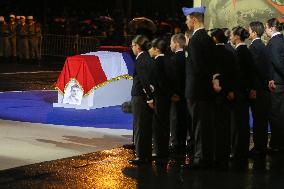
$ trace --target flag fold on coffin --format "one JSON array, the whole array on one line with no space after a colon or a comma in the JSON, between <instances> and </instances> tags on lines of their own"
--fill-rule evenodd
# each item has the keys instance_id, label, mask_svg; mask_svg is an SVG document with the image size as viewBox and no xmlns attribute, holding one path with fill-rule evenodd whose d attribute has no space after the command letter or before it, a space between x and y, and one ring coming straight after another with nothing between
<instances>
[{"instance_id":1,"label":"flag fold on coffin","mask_svg":"<svg viewBox=\"0 0 284 189\"><path fill-rule=\"evenodd\" d=\"M67 57L63 68L56 83L56 89L63 94L69 82L75 80L80 87L83 92L83 95L88 95L90 91L94 90L113 81L115 81L123 78L128 79L132 79L134 68L134 62L132 58L129 53L125 52L120 53L120 52L99 51L87 53L83 55L79 55Z\"/></svg>"}]
</instances>

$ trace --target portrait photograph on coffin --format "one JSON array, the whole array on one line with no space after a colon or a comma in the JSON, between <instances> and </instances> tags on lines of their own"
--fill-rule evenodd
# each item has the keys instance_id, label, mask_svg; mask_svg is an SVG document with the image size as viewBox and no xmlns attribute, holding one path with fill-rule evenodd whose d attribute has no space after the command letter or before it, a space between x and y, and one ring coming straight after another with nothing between
<instances>
[{"instance_id":1,"label":"portrait photograph on coffin","mask_svg":"<svg viewBox=\"0 0 284 189\"><path fill-rule=\"evenodd\" d=\"M56 84L56 88L58 91L58 102L53 104L53 107L59 107L81 109L92 109L113 106L120 105L126 101L130 101L131 97L132 78L134 63L131 55L127 52L97 51L86 53L86 54L67 57L63 69L60 74ZM69 97L76 97L76 101L71 100Z\"/></svg>"}]
</instances>

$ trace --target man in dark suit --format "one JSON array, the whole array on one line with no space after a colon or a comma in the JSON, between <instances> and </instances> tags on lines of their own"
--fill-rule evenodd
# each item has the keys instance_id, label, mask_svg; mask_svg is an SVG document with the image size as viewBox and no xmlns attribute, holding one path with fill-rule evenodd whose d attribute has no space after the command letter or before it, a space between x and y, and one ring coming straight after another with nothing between
<instances>
[{"instance_id":1,"label":"man in dark suit","mask_svg":"<svg viewBox=\"0 0 284 189\"><path fill-rule=\"evenodd\" d=\"M186 73L186 82L185 95L189 104L191 117L192 117L192 125L194 136L194 155L192 167L197 168L206 168L212 165L213 159L213 149L212 145L214 141L213 130L213 102L214 92L212 86L212 79L214 72L215 59L214 57L215 45L211 38L207 34L206 30L204 28L204 17L205 7L189 8L184 7L183 12L186 17L186 23L189 29L194 30L192 38L187 50Z\"/></svg>"},{"instance_id":2,"label":"man in dark suit","mask_svg":"<svg viewBox=\"0 0 284 189\"><path fill-rule=\"evenodd\" d=\"M222 29L217 28L211 31L211 36L216 44L216 56L218 61L216 63L216 73L213 78L213 88L216 93L214 103L214 120L215 139L214 166L221 168L227 168L231 150L230 133L231 131L230 126L231 118L230 120L231 108L233 103L235 99L236 81L236 77L237 67L234 54L226 48L227 39Z\"/></svg>"},{"instance_id":3,"label":"man in dark suit","mask_svg":"<svg viewBox=\"0 0 284 189\"><path fill-rule=\"evenodd\" d=\"M172 102L171 107L170 121L171 131L171 149L173 153L181 155L185 153L186 147L186 143L187 135L190 130L189 128L191 125L187 119L189 115L188 114L185 96L185 63L186 59L185 55L184 48L186 44L186 39L183 33L172 35L170 45L171 50L174 54L172 57L172 61L174 70L173 75L175 76L174 83L174 94L171 99Z\"/></svg>"},{"instance_id":4,"label":"man in dark suit","mask_svg":"<svg viewBox=\"0 0 284 189\"><path fill-rule=\"evenodd\" d=\"M251 22L249 26L249 32L250 36L249 37L252 41L251 45L250 45L249 49L252 55L254 63L254 67L256 71L255 86L256 90L252 90L250 93L251 103L251 108L253 119L253 135L254 147L249 151L253 155L262 154L266 151L267 147L268 137L268 122L270 94L268 88L268 82L269 78L268 71L268 62L266 49L264 44L260 39L264 32L264 25L260 22Z\"/></svg>"},{"instance_id":5,"label":"man in dark suit","mask_svg":"<svg viewBox=\"0 0 284 189\"><path fill-rule=\"evenodd\" d=\"M166 163L168 158L169 152L169 142L170 126L169 122L170 120L169 116L170 112L171 97L173 93L172 86L173 86L172 77L172 65L169 58L165 54L168 45L164 39L158 38L154 38L156 39L152 40L151 47L148 52L153 59L154 57L154 68L152 74L151 83L155 87L154 106L153 125L152 123L153 131L153 150L155 158L155 163L162 164Z\"/></svg>"},{"instance_id":6,"label":"man in dark suit","mask_svg":"<svg viewBox=\"0 0 284 189\"><path fill-rule=\"evenodd\" d=\"M277 18L272 18L267 21L265 30L270 39L267 45L268 57L269 57L270 73L269 88L271 92L271 104L270 117L271 135L270 146L272 152L284 152L284 144L283 140L284 136L284 104L284 60L284 36L279 32L283 30L283 23L280 23Z\"/></svg>"}]
</instances>

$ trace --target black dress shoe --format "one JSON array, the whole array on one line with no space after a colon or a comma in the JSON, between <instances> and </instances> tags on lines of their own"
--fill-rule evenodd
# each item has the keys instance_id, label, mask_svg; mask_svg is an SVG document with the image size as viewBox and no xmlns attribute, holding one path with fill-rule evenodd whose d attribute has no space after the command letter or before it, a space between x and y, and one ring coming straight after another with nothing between
<instances>
[{"instance_id":1,"label":"black dress shoe","mask_svg":"<svg viewBox=\"0 0 284 189\"><path fill-rule=\"evenodd\" d=\"M137 159L129 160L128 162L133 165L139 165L148 164L151 162L147 159L135 158Z\"/></svg>"},{"instance_id":2,"label":"black dress shoe","mask_svg":"<svg viewBox=\"0 0 284 189\"><path fill-rule=\"evenodd\" d=\"M135 145L133 144L124 144L123 147L125 149L135 150Z\"/></svg>"}]
</instances>

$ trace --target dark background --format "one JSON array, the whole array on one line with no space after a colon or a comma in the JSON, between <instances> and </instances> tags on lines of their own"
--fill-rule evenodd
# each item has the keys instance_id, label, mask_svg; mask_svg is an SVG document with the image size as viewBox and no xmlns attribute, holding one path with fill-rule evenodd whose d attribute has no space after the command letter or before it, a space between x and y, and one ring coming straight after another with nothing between
<instances>
[{"instance_id":1,"label":"dark background","mask_svg":"<svg viewBox=\"0 0 284 189\"><path fill-rule=\"evenodd\" d=\"M66 1L60 0L1 0L0 7L0 15L6 15L12 12L18 15L34 15L43 20L47 19L49 13L48 9L52 9L52 11L63 12L65 8L74 9L81 11L95 11L98 13L105 14L109 13L110 14L115 10L119 9L122 10L125 17L132 17L136 15L146 15L153 14L158 11L162 15L173 15L181 13L181 7L184 6L191 7L193 4L193 0L145 0L141 1L135 0L101 0L103 1L95 0L64 0Z\"/></svg>"}]
</instances>

